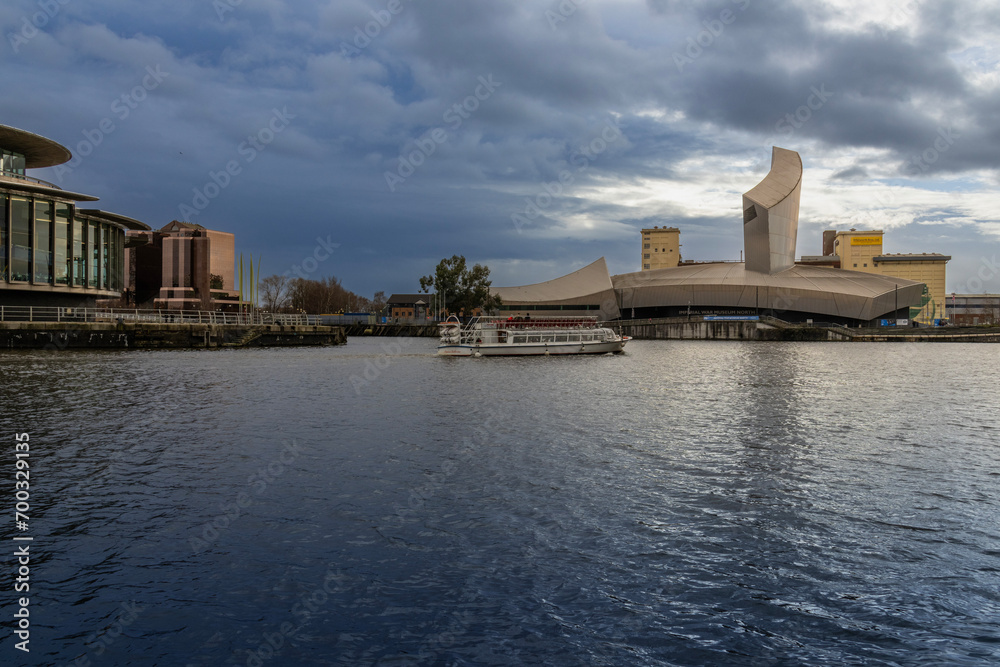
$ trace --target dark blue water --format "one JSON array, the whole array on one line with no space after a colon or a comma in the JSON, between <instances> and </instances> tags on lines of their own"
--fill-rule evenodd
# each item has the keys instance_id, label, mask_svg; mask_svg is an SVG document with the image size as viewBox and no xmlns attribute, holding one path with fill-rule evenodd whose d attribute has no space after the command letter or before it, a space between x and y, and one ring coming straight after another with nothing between
<instances>
[{"instance_id":1,"label":"dark blue water","mask_svg":"<svg viewBox=\"0 0 1000 667\"><path fill-rule=\"evenodd\" d=\"M31 654L18 652L6 628L0 652L3 664L160 665L994 665L1000 661L1000 354L990 345L631 342L626 355L582 358L448 359L433 357L435 340L352 339L348 346L328 349L101 353L0 353L3 503L13 515L13 432L31 436ZM14 559L6 555L2 582L5 628L12 627ZM5 554L14 552L12 520L4 520Z\"/></svg>"}]
</instances>

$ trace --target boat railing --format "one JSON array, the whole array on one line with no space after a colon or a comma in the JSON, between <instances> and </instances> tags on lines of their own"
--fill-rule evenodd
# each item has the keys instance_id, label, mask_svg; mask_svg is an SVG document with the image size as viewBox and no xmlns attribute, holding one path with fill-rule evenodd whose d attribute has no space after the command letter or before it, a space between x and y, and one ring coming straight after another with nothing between
<instances>
[{"instance_id":1,"label":"boat railing","mask_svg":"<svg viewBox=\"0 0 1000 667\"><path fill-rule=\"evenodd\" d=\"M507 317L480 317L471 319L463 328L471 330L478 329L590 329L597 328L601 325L596 316L568 316L564 317L552 316L533 319L529 318Z\"/></svg>"}]
</instances>

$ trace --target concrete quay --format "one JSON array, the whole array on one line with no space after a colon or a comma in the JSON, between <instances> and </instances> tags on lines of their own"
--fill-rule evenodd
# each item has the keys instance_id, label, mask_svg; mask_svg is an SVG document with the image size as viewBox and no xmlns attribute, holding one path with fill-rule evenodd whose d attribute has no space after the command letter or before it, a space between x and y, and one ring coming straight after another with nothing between
<instances>
[{"instance_id":1,"label":"concrete quay","mask_svg":"<svg viewBox=\"0 0 1000 667\"><path fill-rule=\"evenodd\" d=\"M163 323L137 322L0 322L0 349L41 349L52 350L75 349L205 349L257 347L337 345L346 343L347 337L343 327L299 324L255 324Z\"/></svg>"}]
</instances>

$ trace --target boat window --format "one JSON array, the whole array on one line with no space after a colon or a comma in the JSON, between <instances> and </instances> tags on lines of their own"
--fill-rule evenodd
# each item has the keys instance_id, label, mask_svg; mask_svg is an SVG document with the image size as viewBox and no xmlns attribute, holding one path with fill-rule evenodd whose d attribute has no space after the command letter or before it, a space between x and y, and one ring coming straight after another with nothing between
<instances>
[{"instance_id":1,"label":"boat window","mask_svg":"<svg viewBox=\"0 0 1000 667\"><path fill-rule=\"evenodd\" d=\"M580 334L569 335L569 341L572 342L580 342L581 338Z\"/></svg>"},{"instance_id":2,"label":"boat window","mask_svg":"<svg viewBox=\"0 0 1000 667\"><path fill-rule=\"evenodd\" d=\"M568 338L568 336L564 334L560 334L555 336L555 342L567 342Z\"/></svg>"},{"instance_id":3,"label":"boat window","mask_svg":"<svg viewBox=\"0 0 1000 667\"><path fill-rule=\"evenodd\" d=\"M523 335L515 335L513 338L513 343L516 344L521 344L525 343L526 339L527 338Z\"/></svg>"},{"instance_id":4,"label":"boat window","mask_svg":"<svg viewBox=\"0 0 1000 667\"><path fill-rule=\"evenodd\" d=\"M542 342L553 342L555 338L556 337L552 334L547 334L542 336Z\"/></svg>"},{"instance_id":5,"label":"boat window","mask_svg":"<svg viewBox=\"0 0 1000 667\"><path fill-rule=\"evenodd\" d=\"M538 335L529 335L528 337L528 341L526 342L533 343L537 343L541 342L540 340L540 336Z\"/></svg>"},{"instance_id":6,"label":"boat window","mask_svg":"<svg viewBox=\"0 0 1000 667\"><path fill-rule=\"evenodd\" d=\"M586 342L589 341L593 341L594 336L590 334L587 334L583 335L582 340Z\"/></svg>"}]
</instances>

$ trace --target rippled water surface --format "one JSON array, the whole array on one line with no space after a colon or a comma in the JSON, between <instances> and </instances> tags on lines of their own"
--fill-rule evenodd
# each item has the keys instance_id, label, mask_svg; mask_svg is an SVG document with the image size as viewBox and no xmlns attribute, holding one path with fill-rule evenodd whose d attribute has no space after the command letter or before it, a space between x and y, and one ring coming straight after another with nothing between
<instances>
[{"instance_id":1,"label":"rippled water surface","mask_svg":"<svg viewBox=\"0 0 1000 667\"><path fill-rule=\"evenodd\" d=\"M22 655L5 629L2 658L49 665L994 665L1000 663L1000 347L956 344L829 344L632 341L626 355L571 358L452 359L435 357L433 339L356 339L339 348L70 354L0 353L0 404L7 517L13 515L13 432L31 436L31 654ZM2 580L6 628L14 611L13 558L8 554ZM8 518L3 529L8 546L15 532Z\"/></svg>"}]
</instances>

